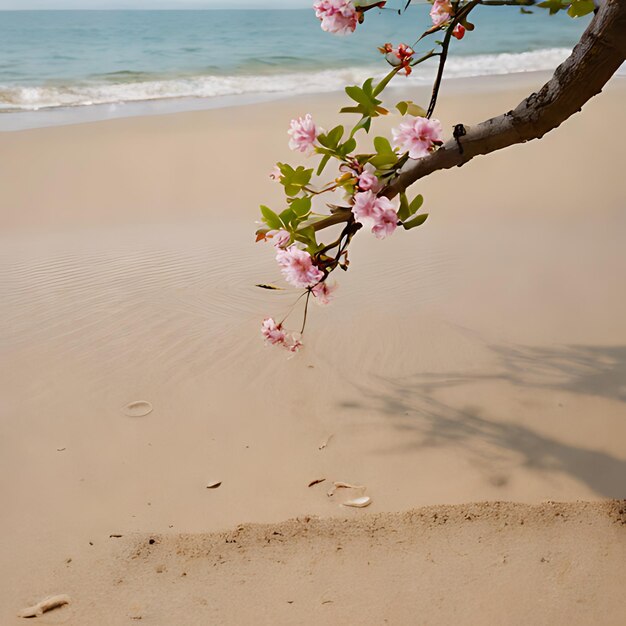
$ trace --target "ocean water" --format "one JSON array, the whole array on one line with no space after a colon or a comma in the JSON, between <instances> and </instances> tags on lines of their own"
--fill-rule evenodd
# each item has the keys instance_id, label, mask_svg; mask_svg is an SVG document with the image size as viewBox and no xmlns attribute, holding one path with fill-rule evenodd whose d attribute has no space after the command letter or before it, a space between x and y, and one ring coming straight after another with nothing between
<instances>
[{"instance_id":1,"label":"ocean water","mask_svg":"<svg viewBox=\"0 0 626 626\"><path fill-rule=\"evenodd\" d=\"M389 10L371 11L354 35L341 37L322 32L312 10L109 11L0 11L0 112L10 112L178 98L207 98L320 92L334 90L389 70L376 47L388 41L412 43L429 25L428 4L414 7L400 17L388 2ZM553 69L566 57L588 23L590 18L572 19L563 14L552 16L537 8L532 15L522 15L516 7L480 7L473 13L476 30L454 45L446 70L447 78ZM432 81L437 61L430 60L407 80L424 83ZM418 45L417 51L426 51L433 47L432 37Z\"/></svg>"}]
</instances>

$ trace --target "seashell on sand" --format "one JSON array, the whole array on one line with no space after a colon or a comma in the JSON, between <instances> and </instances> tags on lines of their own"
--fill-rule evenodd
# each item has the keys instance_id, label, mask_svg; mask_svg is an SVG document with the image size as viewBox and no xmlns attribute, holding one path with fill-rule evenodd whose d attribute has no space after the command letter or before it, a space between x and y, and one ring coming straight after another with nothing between
<instances>
[{"instance_id":1,"label":"seashell on sand","mask_svg":"<svg viewBox=\"0 0 626 626\"><path fill-rule=\"evenodd\" d=\"M63 594L48 597L36 604L30 607L24 609L18 613L18 617L26 618L37 617L41 616L46 612L65 605L70 604L70 600L69 596Z\"/></svg>"},{"instance_id":2,"label":"seashell on sand","mask_svg":"<svg viewBox=\"0 0 626 626\"><path fill-rule=\"evenodd\" d=\"M370 496L362 496L342 503L342 506L358 508L363 508L369 506L372 502Z\"/></svg>"}]
</instances>

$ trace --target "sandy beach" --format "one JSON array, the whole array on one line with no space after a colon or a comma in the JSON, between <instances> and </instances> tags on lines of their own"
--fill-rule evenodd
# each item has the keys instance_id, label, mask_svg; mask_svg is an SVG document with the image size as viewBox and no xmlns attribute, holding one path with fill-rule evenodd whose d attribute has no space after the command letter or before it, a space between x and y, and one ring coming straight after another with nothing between
<instances>
[{"instance_id":1,"label":"sandy beach","mask_svg":"<svg viewBox=\"0 0 626 626\"><path fill-rule=\"evenodd\" d=\"M280 207L281 191L266 175L276 161L298 162L286 146L288 120L307 111L329 129L345 99L339 94L305 96L254 105L0 133L0 351L2 358L0 417L0 625L21 624L17 612L51 594L69 594L72 603L35 621L50 624L367 624L621 624L626 606L620 584L626 550L625 502L626 494L626 222L623 169L625 79L616 77L583 111L541 140L476 159L461 169L437 173L415 186L431 216L424 226L380 242L364 235L354 241L350 271L340 275L338 297L331 307L311 309L302 351L294 359L262 344L260 320L285 313L297 297L294 291L266 292L255 283L283 283L268 245L253 242L259 203ZM507 111L546 80L544 73L445 82L438 116L447 130ZM340 503L362 493L373 498L368 509L348 509ZM133 418L124 407L139 401L151 403L151 413ZM327 495L335 480L361 486ZM423 102L426 89L410 95ZM381 132L398 119L384 119Z\"/></svg>"}]
</instances>

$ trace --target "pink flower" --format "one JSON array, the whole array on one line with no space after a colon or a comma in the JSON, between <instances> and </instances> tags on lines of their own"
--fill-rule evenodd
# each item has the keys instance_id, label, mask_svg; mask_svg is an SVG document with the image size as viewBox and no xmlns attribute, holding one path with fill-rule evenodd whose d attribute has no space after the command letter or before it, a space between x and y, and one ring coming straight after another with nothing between
<instances>
[{"instance_id":1,"label":"pink flower","mask_svg":"<svg viewBox=\"0 0 626 626\"><path fill-rule=\"evenodd\" d=\"M441 142L443 130L440 122L435 119L429 119L422 117L415 117L400 124L399 127L392 129L392 133L394 146L400 148L403 152L408 152L411 159L415 159L423 157L427 155L433 150L435 146Z\"/></svg>"},{"instance_id":2,"label":"pink flower","mask_svg":"<svg viewBox=\"0 0 626 626\"><path fill-rule=\"evenodd\" d=\"M269 178L275 181L279 181L282 175L282 173L278 166L277 165L270 171L269 176Z\"/></svg>"},{"instance_id":3,"label":"pink flower","mask_svg":"<svg viewBox=\"0 0 626 626\"><path fill-rule=\"evenodd\" d=\"M304 118L300 117L291 121L288 133L290 137L289 146L291 150L303 152L311 152L319 134L322 130L317 128L310 114L306 114Z\"/></svg>"},{"instance_id":4,"label":"pink flower","mask_svg":"<svg viewBox=\"0 0 626 626\"><path fill-rule=\"evenodd\" d=\"M371 190L377 193L382 187L382 186L378 178L374 174L375 170L374 166L369 163L367 163L364 168L363 172L358 177L357 187L361 191L366 191Z\"/></svg>"},{"instance_id":5,"label":"pink flower","mask_svg":"<svg viewBox=\"0 0 626 626\"><path fill-rule=\"evenodd\" d=\"M458 23L453 30L452 35L454 37L460 40L464 37L466 30L464 26L462 24Z\"/></svg>"},{"instance_id":6,"label":"pink flower","mask_svg":"<svg viewBox=\"0 0 626 626\"><path fill-rule=\"evenodd\" d=\"M355 216L355 220L361 224L366 225L375 219L376 216L379 211L378 204L378 199L376 195L372 190L361 192L359 192L354 195L354 204L352 208L352 212Z\"/></svg>"},{"instance_id":7,"label":"pink flower","mask_svg":"<svg viewBox=\"0 0 626 626\"><path fill-rule=\"evenodd\" d=\"M286 349L293 353L295 353L302 347L303 343L292 334L284 344L283 344Z\"/></svg>"},{"instance_id":8,"label":"pink flower","mask_svg":"<svg viewBox=\"0 0 626 626\"><path fill-rule=\"evenodd\" d=\"M263 320L262 324L261 331L267 343L274 345L277 344L283 344L286 339L286 335L282 328L282 324L277 324L273 319L268 317Z\"/></svg>"},{"instance_id":9,"label":"pink flower","mask_svg":"<svg viewBox=\"0 0 626 626\"><path fill-rule=\"evenodd\" d=\"M312 258L310 254L294 245L284 249L278 248L276 256L276 259L287 282L298 288L305 288L313 286L319 282L324 276L323 272L313 264Z\"/></svg>"},{"instance_id":10,"label":"pink flower","mask_svg":"<svg viewBox=\"0 0 626 626\"><path fill-rule=\"evenodd\" d=\"M436 27L442 26L446 22L452 17L453 11L450 0L434 0L433 5L430 11L430 15L433 25Z\"/></svg>"},{"instance_id":11,"label":"pink flower","mask_svg":"<svg viewBox=\"0 0 626 626\"><path fill-rule=\"evenodd\" d=\"M317 18L321 20L321 28L325 31L337 34L346 34L354 32L358 23L359 17L359 12L356 8L351 0L319 0L312 5L315 10Z\"/></svg>"},{"instance_id":12,"label":"pink flower","mask_svg":"<svg viewBox=\"0 0 626 626\"><path fill-rule=\"evenodd\" d=\"M383 239L394 232L398 224L398 217L396 212L393 208L389 208L382 211L377 217L376 222L372 228L372 232L377 239Z\"/></svg>"},{"instance_id":13,"label":"pink flower","mask_svg":"<svg viewBox=\"0 0 626 626\"><path fill-rule=\"evenodd\" d=\"M266 239L272 239L273 245L277 248L285 248L289 244L291 237L290 233L283 229L278 230L270 230L266 235Z\"/></svg>"},{"instance_id":14,"label":"pink flower","mask_svg":"<svg viewBox=\"0 0 626 626\"><path fill-rule=\"evenodd\" d=\"M316 299L316 302L321 305L328 305L332 300L334 296L331 294L336 290L337 286L335 285L329 286L327 282L325 281L319 283L312 288L312 293Z\"/></svg>"},{"instance_id":15,"label":"pink flower","mask_svg":"<svg viewBox=\"0 0 626 626\"><path fill-rule=\"evenodd\" d=\"M355 216L356 221L371 229L371 231L377 238L382 239L393 233L397 225L398 219L397 214L391 201L384 196L378 197L371 191L356 193L353 200L355 200L352 211Z\"/></svg>"},{"instance_id":16,"label":"pink flower","mask_svg":"<svg viewBox=\"0 0 626 626\"><path fill-rule=\"evenodd\" d=\"M261 332L265 339L267 344L274 345L279 345L285 348L291 352L297 352L302 345L301 341L296 337L295 333L286 333L282 327L282 323L278 324L273 319L268 317L263 320L261 328Z\"/></svg>"}]
</instances>

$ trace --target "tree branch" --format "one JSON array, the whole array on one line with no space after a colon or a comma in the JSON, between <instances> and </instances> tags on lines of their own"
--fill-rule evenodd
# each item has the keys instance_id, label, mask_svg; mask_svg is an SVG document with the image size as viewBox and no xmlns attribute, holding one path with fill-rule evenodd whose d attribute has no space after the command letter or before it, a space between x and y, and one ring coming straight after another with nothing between
<instances>
[{"instance_id":1,"label":"tree branch","mask_svg":"<svg viewBox=\"0 0 626 626\"><path fill-rule=\"evenodd\" d=\"M399 175L383 193L390 198L404 191L416 181L436 171L463 165L476 156L483 155L517 144L540 138L579 111L586 102L599 93L626 58L626 0L605 0L568 59L559 66L552 77L538 93L533 93L513 110L467 129L467 133L462 139L463 153L455 139L449 141L429 156L408 162L400 171ZM339 218L338 214L330 217L334 223Z\"/></svg>"}]
</instances>

